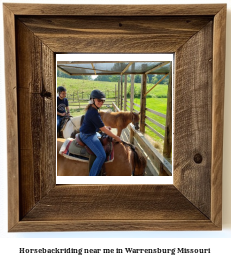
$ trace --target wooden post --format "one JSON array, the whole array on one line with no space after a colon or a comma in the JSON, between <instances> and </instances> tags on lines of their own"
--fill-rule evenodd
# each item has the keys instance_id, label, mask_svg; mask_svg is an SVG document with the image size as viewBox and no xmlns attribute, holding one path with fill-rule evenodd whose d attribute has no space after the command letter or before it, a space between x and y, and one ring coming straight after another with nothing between
<instances>
[{"instance_id":1,"label":"wooden post","mask_svg":"<svg viewBox=\"0 0 231 261\"><path fill-rule=\"evenodd\" d=\"M164 169L164 166L162 162L160 164L159 172L159 176L168 176L168 175Z\"/></svg>"},{"instance_id":2,"label":"wooden post","mask_svg":"<svg viewBox=\"0 0 231 261\"><path fill-rule=\"evenodd\" d=\"M77 89L77 102L79 103L79 107L80 109L80 104L79 91Z\"/></svg>"},{"instance_id":3,"label":"wooden post","mask_svg":"<svg viewBox=\"0 0 231 261\"><path fill-rule=\"evenodd\" d=\"M118 81L118 94L117 101L118 99L118 104L117 105L119 109L120 107L120 81Z\"/></svg>"},{"instance_id":4,"label":"wooden post","mask_svg":"<svg viewBox=\"0 0 231 261\"><path fill-rule=\"evenodd\" d=\"M127 75L125 75L124 90L124 111L127 111Z\"/></svg>"},{"instance_id":5,"label":"wooden post","mask_svg":"<svg viewBox=\"0 0 231 261\"><path fill-rule=\"evenodd\" d=\"M121 91L120 104L120 108L119 106L120 110L123 110L123 75L121 75Z\"/></svg>"},{"instance_id":6,"label":"wooden post","mask_svg":"<svg viewBox=\"0 0 231 261\"><path fill-rule=\"evenodd\" d=\"M129 140L130 144L134 144L134 132L132 128L131 127L129 128L130 130Z\"/></svg>"},{"instance_id":7,"label":"wooden post","mask_svg":"<svg viewBox=\"0 0 231 261\"><path fill-rule=\"evenodd\" d=\"M134 74L132 74L131 77L131 88L130 103L130 111L133 112L133 108L134 98Z\"/></svg>"},{"instance_id":8,"label":"wooden post","mask_svg":"<svg viewBox=\"0 0 231 261\"><path fill-rule=\"evenodd\" d=\"M145 117L146 101L146 97L145 97L147 85L146 87L147 79L147 78L146 74L142 74L141 86L141 90L140 107L140 132L145 133Z\"/></svg>"},{"instance_id":9,"label":"wooden post","mask_svg":"<svg viewBox=\"0 0 231 261\"><path fill-rule=\"evenodd\" d=\"M172 63L170 64L169 79L168 87L167 106L166 120L165 129L165 136L164 141L163 156L167 158L169 158L171 157L172 147Z\"/></svg>"},{"instance_id":10,"label":"wooden post","mask_svg":"<svg viewBox=\"0 0 231 261\"><path fill-rule=\"evenodd\" d=\"M117 98L116 89L116 83L115 85L115 105L116 103Z\"/></svg>"}]
</instances>

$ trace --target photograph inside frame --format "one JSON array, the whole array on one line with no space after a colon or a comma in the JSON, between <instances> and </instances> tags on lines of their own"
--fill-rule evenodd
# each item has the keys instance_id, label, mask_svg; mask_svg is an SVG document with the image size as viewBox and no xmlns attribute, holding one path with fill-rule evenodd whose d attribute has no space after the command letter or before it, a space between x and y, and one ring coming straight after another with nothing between
<instances>
[{"instance_id":1,"label":"photograph inside frame","mask_svg":"<svg viewBox=\"0 0 231 261\"><path fill-rule=\"evenodd\" d=\"M123 184L172 184L173 171L173 111L174 93L173 66L174 54L116 54L85 55L67 54L56 54L56 75L57 101L56 105L57 117L57 135L56 184L100 184L104 183Z\"/></svg>"}]
</instances>

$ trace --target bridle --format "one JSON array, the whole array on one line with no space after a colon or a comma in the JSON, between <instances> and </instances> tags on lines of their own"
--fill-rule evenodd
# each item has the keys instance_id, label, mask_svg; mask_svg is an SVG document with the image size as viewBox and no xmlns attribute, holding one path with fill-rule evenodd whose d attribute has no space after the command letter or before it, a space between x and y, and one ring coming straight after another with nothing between
<instances>
[{"instance_id":1,"label":"bridle","mask_svg":"<svg viewBox=\"0 0 231 261\"><path fill-rule=\"evenodd\" d=\"M139 129L138 122L135 122L135 117L136 116L132 115L132 124L136 127L134 128L138 130Z\"/></svg>"},{"instance_id":2,"label":"bridle","mask_svg":"<svg viewBox=\"0 0 231 261\"><path fill-rule=\"evenodd\" d=\"M68 121L64 124L62 128L62 131L65 129L67 122L70 120L73 125L77 131L77 128L75 124L73 123L72 118L74 117L66 115L65 117L64 115L64 119L68 119Z\"/></svg>"},{"instance_id":3,"label":"bridle","mask_svg":"<svg viewBox=\"0 0 231 261\"><path fill-rule=\"evenodd\" d=\"M69 116L69 118L71 122L75 128L76 129L77 129L76 125L73 123L72 119L73 118Z\"/></svg>"}]
</instances>

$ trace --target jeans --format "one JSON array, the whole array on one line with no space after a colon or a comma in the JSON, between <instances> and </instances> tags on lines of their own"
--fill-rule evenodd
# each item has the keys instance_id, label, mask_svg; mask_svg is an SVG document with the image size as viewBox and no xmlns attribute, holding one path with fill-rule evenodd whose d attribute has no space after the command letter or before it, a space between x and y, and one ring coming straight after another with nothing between
<instances>
[{"instance_id":1,"label":"jeans","mask_svg":"<svg viewBox=\"0 0 231 261\"><path fill-rule=\"evenodd\" d=\"M94 134L88 134L80 133L80 138L92 151L95 154L96 158L91 168L89 175L91 176L95 176L99 175L101 170L102 166L106 159L106 154L102 145L98 138L96 133Z\"/></svg>"},{"instance_id":2,"label":"jeans","mask_svg":"<svg viewBox=\"0 0 231 261\"><path fill-rule=\"evenodd\" d=\"M60 130L60 125L63 117L59 115L57 115L57 132L61 131Z\"/></svg>"}]
</instances>

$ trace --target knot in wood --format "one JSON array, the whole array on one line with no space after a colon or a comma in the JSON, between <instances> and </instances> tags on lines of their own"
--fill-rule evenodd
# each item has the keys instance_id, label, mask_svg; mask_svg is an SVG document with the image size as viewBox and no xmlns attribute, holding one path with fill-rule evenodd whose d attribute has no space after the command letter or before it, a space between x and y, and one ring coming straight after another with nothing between
<instances>
[{"instance_id":1,"label":"knot in wood","mask_svg":"<svg viewBox=\"0 0 231 261\"><path fill-rule=\"evenodd\" d=\"M196 154L195 154L194 158L194 162L198 164L200 164L202 161L202 155L198 153Z\"/></svg>"},{"instance_id":2,"label":"knot in wood","mask_svg":"<svg viewBox=\"0 0 231 261\"><path fill-rule=\"evenodd\" d=\"M51 93L44 90L40 93L40 94L42 98L52 99L50 98L52 98L51 95L52 97Z\"/></svg>"}]
</instances>

